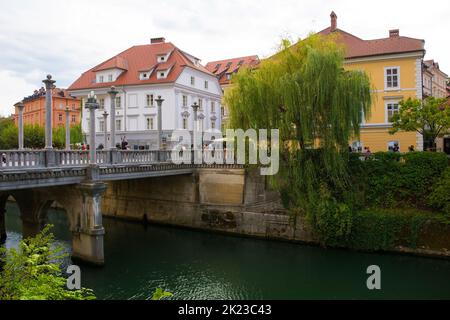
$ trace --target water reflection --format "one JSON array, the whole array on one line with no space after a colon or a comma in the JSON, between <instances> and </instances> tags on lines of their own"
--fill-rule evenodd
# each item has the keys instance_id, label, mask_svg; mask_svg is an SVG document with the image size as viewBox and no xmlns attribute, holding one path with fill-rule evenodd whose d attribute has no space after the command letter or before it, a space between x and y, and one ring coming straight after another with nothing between
<instances>
[{"instance_id":1,"label":"water reflection","mask_svg":"<svg viewBox=\"0 0 450 320\"><path fill-rule=\"evenodd\" d=\"M105 234L105 267L99 268L82 265L82 285L93 289L99 299L148 299L156 287L161 287L174 293L176 299L266 299L365 298L450 298L450 261L386 254L372 254L312 247L293 244L240 238L173 228L143 225L108 219L104 219ZM70 234L64 212L54 210L49 213L49 222L55 225L54 232L60 244L70 250ZM7 214L8 246L16 246L21 237L21 225L18 209L13 205L8 205ZM380 265L382 272L382 290L373 292L366 289L366 267L373 264Z\"/></svg>"}]
</instances>

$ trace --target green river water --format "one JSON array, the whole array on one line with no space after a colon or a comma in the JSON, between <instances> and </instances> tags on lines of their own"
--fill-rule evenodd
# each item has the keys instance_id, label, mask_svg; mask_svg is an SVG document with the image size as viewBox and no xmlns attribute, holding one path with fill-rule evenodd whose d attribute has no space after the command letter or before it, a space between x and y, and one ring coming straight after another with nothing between
<instances>
[{"instance_id":1,"label":"green river water","mask_svg":"<svg viewBox=\"0 0 450 320\"><path fill-rule=\"evenodd\" d=\"M81 265L82 286L92 288L99 299L148 299L156 287L161 287L173 293L175 299L378 299L450 299L450 261L401 255L364 253L351 251L319 248L304 245L237 237L159 226L149 226L104 218L105 236L105 266L101 268ZM6 218L8 238L6 246L17 246L21 238L21 222L16 204L8 204ZM52 210L49 214L49 222L55 225L53 231L59 243L70 251L70 235L64 211ZM378 265L381 269L381 291L371 291L366 288L366 268L371 265ZM65 263L71 263L69 258Z\"/></svg>"}]
</instances>

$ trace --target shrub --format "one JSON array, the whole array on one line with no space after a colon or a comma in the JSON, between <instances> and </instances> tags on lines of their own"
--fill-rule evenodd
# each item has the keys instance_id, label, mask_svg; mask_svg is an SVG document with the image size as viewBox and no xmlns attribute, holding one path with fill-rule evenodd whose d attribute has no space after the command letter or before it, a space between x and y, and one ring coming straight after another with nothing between
<instances>
[{"instance_id":1,"label":"shrub","mask_svg":"<svg viewBox=\"0 0 450 320\"><path fill-rule=\"evenodd\" d=\"M446 155L442 153L426 152L416 152L405 154L388 152L386 153L376 153L372 159L361 163L357 167L355 163L350 162L350 170L355 173L354 181L354 185L364 192L365 205L369 207L377 207L392 208L401 206L404 207L416 207L421 208L428 207L429 203L429 195L433 190L434 185L448 165L448 160Z\"/></svg>"},{"instance_id":2,"label":"shrub","mask_svg":"<svg viewBox=\"0 0 450 320\"><path fill-rule=\"evenodd\" d=\"M448 167L442 174L440 178L437 180L433 186L432 191L428 197L429 203L434 209L442 210L450 216L450 167Z\"/></svg>"}]
</instances>

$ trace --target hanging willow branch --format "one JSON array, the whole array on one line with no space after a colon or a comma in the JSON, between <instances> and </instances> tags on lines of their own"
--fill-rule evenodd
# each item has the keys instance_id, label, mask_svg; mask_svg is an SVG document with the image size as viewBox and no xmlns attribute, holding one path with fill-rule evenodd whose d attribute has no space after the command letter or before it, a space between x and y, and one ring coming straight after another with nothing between
<instances>
[{"instance_id":1,"label":"hanging willow branch","mask_svg":"<svg viewBox=\"0 0 450 320\"><path fill-rule=\"evenodd\" d=\"M344 66L344 51L331 39L315 35L290 47L286 45L273 57L263 61L257 70L242 69L233 79L233 86L225 93L225 104L229 107L231 127L244 129L280 128L281 170L275 181L286 201L286 206L299 208L307 212L312 212L324 189L340 202L347 197L348 183L347 160L346 154L350 138L359 134L363 114L369 116L371 103L371 85L366 73L359 71L345 71Z\"/></svg>"}]
</instances>

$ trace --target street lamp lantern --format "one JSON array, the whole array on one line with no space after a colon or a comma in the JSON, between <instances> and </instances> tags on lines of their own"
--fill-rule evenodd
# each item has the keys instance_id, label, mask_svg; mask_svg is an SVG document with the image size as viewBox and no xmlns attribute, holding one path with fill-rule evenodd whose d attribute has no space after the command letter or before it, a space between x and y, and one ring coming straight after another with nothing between
<instances>
[{"instance_id":1,"label":"street lamp lantern","mask_svg":"<svg viewBox=\"0 0 450 320\"><path fill-rule=\"evenodd\" d=\"M88 96L87 103L86 101L85 108L89 110L90 114L90 127L89 131L90 137L90 144L89 142L90 148L89 152L90 154L90 164L95 166L96 162L96 152L95 119L95 110L99 108L99 104L97 102L96 96L92 90L91 92Z\"/></svg>"},{"instance_id":2,"label":"street lamp lantern","mask_svg":"<svg viewBox=\"0 0 450 320\"><path fill-rule=\"evenodd\" d=\"M162 139L162 104L164 101L165 100L160 97L162 96L158 96L157 100L156 98L155 100L157 104L158 110L158 137L157 150L159 150L161 149Z\"/></svg>"}]
</instances>

